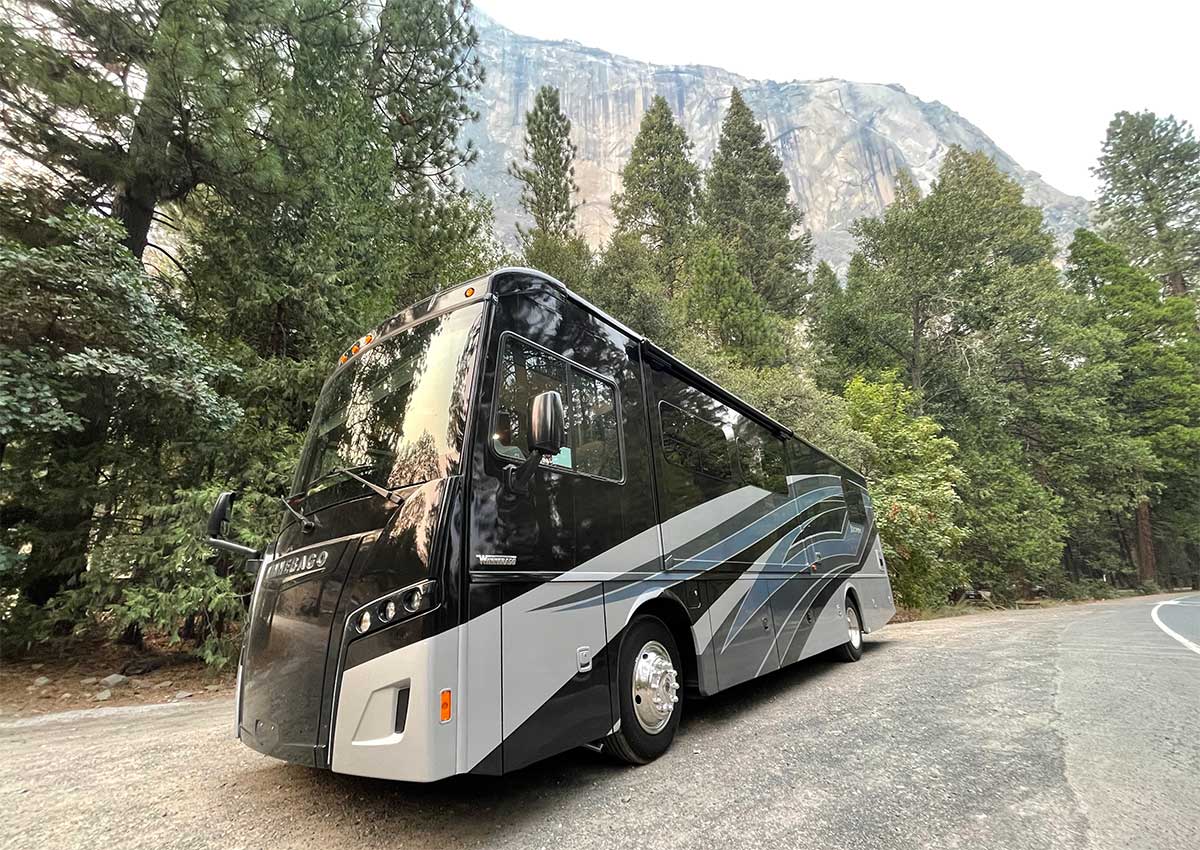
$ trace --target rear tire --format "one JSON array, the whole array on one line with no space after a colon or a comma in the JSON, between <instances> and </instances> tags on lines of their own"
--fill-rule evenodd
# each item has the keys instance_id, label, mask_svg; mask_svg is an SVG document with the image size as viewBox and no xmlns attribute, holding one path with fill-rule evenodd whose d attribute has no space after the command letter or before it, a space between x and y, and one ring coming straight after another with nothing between
<instances>
[{"instance_id":1,"label":"rear tire","mask_svg":"<svg viewBox=\"0 0 1200 850\"><path fill-rule=\"evenodd\" d=\"M620 708L620 720L617 729L603 740L604 749L623 761L633 764L645 764L655 759L669 748L679 724L682 706L678 698L679 680L682 669L679 651L671 632L661 620L652 616L638 616L630 623L622 638L618 652L617 682Z\"/></svg>"},{"instance_id":2,"label":"rear tire","mask_svg":"<svg viewBox=\"0 0 1200 850\"><path fill-rule=\"evenodd\" d=\"M863 655L862 642L862 621L860 612L856 601L851 598L847 597L845 601L845 620L848 637L847 641L834 651L841 660L848 662L857 662Z\"/></svg>"}]
</instances>

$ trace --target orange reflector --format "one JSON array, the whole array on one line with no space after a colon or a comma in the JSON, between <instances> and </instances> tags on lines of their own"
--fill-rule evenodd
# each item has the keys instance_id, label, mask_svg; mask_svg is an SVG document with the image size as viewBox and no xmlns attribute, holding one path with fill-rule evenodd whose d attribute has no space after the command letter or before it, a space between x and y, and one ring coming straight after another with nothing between
<instances>
[{"instance_id":1,"label":"orange reflector","mask_svg":"<svg viewBox=\"0 0 1200 850\"><path fill-rule=\"evenodd\" d=\"M364 339L364 343L366 344L370 344L373 340L373 336L372 334L368 334Z\"/></svg>"},{"instance_id":2,"label":"orange reflector","mask_svg":"<svg viewBox=\"0 0 1200 850\"><path fill-rule=\"evenodd\" d=\"M343 364L347 362L348 358L345 354L340 357L339 363Z\"/></svg>"},{"instance_id":3,"label":"orange reflector","mask_svg":"<svg viewBox=\"0 0 1200 850\"><path fill-rule=\"evenodd\" d=\"M475 294L475 287L468 287L464 293L465 297L470 298Z\"/></svg>"},{"instance_id":4,"label":"orange reflector","mask_svg":"<svg viewBox=\"0 0 1200 850\"><path fill-rule=\"evenodd\" d=\"M443 689L440 695L440 722L446 723L451 719L452 713L452 697L450 689Z\"/></svg>"},{"instance_id":5,"label":"orange reflector","mask_svg":"<svg viewBox=\"0 0 1200 850\"><path fill-rule=\"evenodd\" d=\"M352 346L351 350L351 354L354 355L358 353L360 349L360 347L357 343Z\"/></svg>"}]
</instances>

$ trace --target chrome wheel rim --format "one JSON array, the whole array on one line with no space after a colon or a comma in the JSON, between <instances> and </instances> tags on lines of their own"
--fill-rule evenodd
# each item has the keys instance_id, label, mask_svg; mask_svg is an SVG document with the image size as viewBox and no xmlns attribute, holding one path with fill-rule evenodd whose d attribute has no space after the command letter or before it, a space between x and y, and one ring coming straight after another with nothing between
<instances>
[{"instance_id":1,"label":"chrome wheel rim","mask_svg":"<svg viewBox=\"0 0 1200 850\"><path fill-rule=\"evenodd\" d=\"M851 604L847 604L846 613L849 635L849 640L852 646L856 649L860 647L862 642L862 635L861 626L856 608Z\"/></svg>"},{"instance_id":2,"label":"chrome wheel rim","mask_svg":"<svg viewBox=\"0 0 1200 850\"><path fill-rule=\"evenodd\" d=\"M668 651L659 641L651 640L644 644L635 657L631 689L635 716L642 729L649 734L658 734L668 725L678 699L677 692L679 688L677 674Z\"/></svg>"}]
</instances>

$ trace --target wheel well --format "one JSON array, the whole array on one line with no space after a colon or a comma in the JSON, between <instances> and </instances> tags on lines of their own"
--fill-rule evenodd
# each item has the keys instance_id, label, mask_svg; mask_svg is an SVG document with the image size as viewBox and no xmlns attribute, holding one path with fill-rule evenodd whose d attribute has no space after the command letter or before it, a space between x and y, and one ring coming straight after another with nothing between
<instances>
[{"instance_id":1,"label":"wheel well","mask_svg":"<svg viewBox=\"0 0 1200 850\"><path fill-rule=\"evenodd\" d=\"M856 592L853 586L848 586L845 594L846 604L853 603L858 612L860 627L865 634L867 629L863 620L862 611L862 607Z\"/></svg>"},{"instance_id":2,"label":"wheel well","mask_svg":"<svg viewBox=\"0 0 1200 850\"><path fill-rule=\"evenodd\" d=\"M683 669L683 684L690 689L697 689L699 684L696 649L691 630L691 622L682 603L668 597L657 597L646 602L634 612L634 616L647 615L656 617L664 622L674 638L682 658Z\"/></svg>"}]
</instances>

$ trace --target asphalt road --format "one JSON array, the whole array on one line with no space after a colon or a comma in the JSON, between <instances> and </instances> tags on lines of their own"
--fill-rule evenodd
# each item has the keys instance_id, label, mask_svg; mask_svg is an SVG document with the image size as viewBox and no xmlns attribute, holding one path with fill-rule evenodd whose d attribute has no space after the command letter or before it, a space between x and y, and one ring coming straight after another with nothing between
<instances>
[{"instance_id":1,"label":"asphalt road","mask_svg":"<svg viewBox=\"0 0 1200 850\"><path fill-rule=\"evenodd\" d=\"M502 779L464 777L429 786L402 785L302 769L264 758L232 740L229 700L151 708L104 709L0 724L0 846L18 848L310 848L601 847L960 848L1140 848L1172 850L1200 847L1200 595L1192 594L893 625L868 638L866 657L855 666L817 658L706 701L687 703L680 737L666 757L644 768L620 767L587 750L577 750Z\"/></svg>"}]
</instances>

